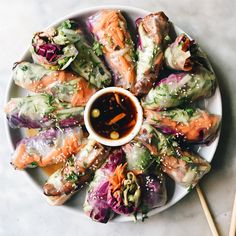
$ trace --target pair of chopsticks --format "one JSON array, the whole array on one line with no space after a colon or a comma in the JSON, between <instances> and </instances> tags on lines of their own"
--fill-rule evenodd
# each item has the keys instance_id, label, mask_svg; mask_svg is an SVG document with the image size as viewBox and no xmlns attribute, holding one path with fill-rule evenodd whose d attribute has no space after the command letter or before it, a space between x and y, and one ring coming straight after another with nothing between
<instances>
[{"instance_id":1,"label":"pair of chopsticks","mask_svg":"<svg viewBox=\"0 0 236 236\"><path fill-rule=\"evenodd\" d=\"M207 220L213 236L219 236L219 234L215 224L212 217L208 206L204 196L202 190L201 190L199 185L197 185L196 188L201 204ZM235 192L235 197L233 207L231 219L230 229L229 232L229 236L235 236L236 230L236 194Z\"/></svg>"}]
</instances>

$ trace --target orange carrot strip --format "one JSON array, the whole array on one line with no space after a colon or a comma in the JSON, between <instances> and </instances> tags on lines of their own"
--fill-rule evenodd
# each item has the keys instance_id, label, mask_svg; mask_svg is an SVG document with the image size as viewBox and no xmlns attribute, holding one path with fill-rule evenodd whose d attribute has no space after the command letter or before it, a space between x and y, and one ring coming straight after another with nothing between
<instances>
[{"instance_id":1,"label":"orange carrot strip","mask_svg":"<svg viewBox=\"0 0 236 236\"><path fill-rule=\"evenodd\" d=\"M119 114L110 120L110 121L106 124L111 125L117 122L125 117L127 115L125 113L121 113Z\"/></svg>"}]
</instances>

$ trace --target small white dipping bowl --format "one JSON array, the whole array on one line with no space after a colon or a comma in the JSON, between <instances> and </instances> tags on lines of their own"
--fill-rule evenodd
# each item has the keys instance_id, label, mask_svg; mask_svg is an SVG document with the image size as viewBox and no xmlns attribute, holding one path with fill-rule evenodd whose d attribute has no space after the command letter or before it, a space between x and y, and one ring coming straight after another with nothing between
<instances>
[{"instance_id":1,"label":"small white dipping bowl","mask_svg":"<svg viewBox=\"0 0 236 236\"><path fill-rule=\"evenodd\" d=\"M143 119L143 113L142 108L139 102L139 101L132 93L125 89L117 87L108 87L103 89L102 89L97 92L91 97L86 105L84 115L84 119L86 128L92 138L93 138L100 143L109 146L120 146L127 143L133 139L138 133L141 127ZM105 138L98 134L93 128L90 120L91 114L91 108L94 102L100 97L105 94L110 93L114 93L116 92L122 94L126 96L132 101L136 108L137 114L137 118L136 123L132 130L131 130L129 134L124 137L119 138L114 140Z\"/></svg>"}]
</instances>

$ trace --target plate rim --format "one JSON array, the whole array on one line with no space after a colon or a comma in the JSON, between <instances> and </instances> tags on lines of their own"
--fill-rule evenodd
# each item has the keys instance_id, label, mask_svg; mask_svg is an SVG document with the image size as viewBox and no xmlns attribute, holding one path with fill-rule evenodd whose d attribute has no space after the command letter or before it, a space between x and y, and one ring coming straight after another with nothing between
<instances>
[{"instance_id":1,"label":"plate rim","mask_svg":"<svg viewBox=\"0 0 236 236\"><path fill-rule=\"evenodd\" d=\"M82 14L87 14L92 11L98 11L104 9L117 9L123 11L129 11L138 12L144 14L149 14L152 12L147 10L136 7L125 5L110 4L108 5L101 5L92 7L88 7L76 10L61 17L60 17L47 26L43 28L44 30L57 25L63 21L70 18L75 18ZM165 205L161 207L152 209L147 213L148 217L155 215L161 212L166 210L177 203L184 197L188 194L187 188L182 188L185 190L172 202L170 202ZM10 149L12 153L15 150L13 142L10 135L10 128L7 120L5 117L4 122L5 129L7 136L7 142ZM219 99L218 109L221 117L221 124L222 122L222 98L217 78L216 77L217 85L216 90L214 96L217 95ZM4 104L8 102L11 97L10 96L11 89L14 84L12 77L12 72L11 74L10 81L8 82L5 95ZM126 222L133 221L133 216L119 216L114 218L109 222ZM221 126L214 141L215 142L210 145L214 144L214 149L211 160L209 162L211 163L217 149L221 133ZM35 181L33 177L26 171L23 171L25 175L27 175L30 180L34 183L34 185L44 198L42 191L40 192L40 184ZM63 209L71 211L75 211L82 215L86 216L81 212L74 208L66 205L62 205ZM25 57L29 53L30 45L22 52L19 57L21 59ZM179 27L173 23L174 27L187 34L186 32ZM141 218L141 214L138 214L138 220L142 219ZM212 68L212 65L210 61L207 56L207 58ZM215 75L213 67L212 69ZM205 51L203 52L208 54Z\"/></svg>"}]
</instances>

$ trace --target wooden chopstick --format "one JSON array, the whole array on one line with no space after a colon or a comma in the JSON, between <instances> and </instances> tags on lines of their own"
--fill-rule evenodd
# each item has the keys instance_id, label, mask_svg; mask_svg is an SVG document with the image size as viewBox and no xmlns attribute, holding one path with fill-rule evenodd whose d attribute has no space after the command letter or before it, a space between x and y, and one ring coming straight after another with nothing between
<instances>
[{"instance_id":1,"label":"wooden chopstick","mask_svg":"<svg viewBox=\"0 0 236 236\"><path fill-rule=\"evenodd\" d=\"M235 236L236 232L236 194L235 192L235 196L232 212L231 221L229 233L229 236Z\"/></svg>"},{"instance_id":2,"label":"wooden chopstick","mask_svg":"<svg viewBox=\"0 0 236 236\"><path fill-rule=\"evenodd\" d=\"M199 200L200 198L201 205L205 214L207 221L211 230L213 236L219 236L219 234L217 230L216 226L211 215L210 211L204 196L202 190L201 190L199 185L196 185L196 189L198 194Z\"/></svg>"}]
</instances>

